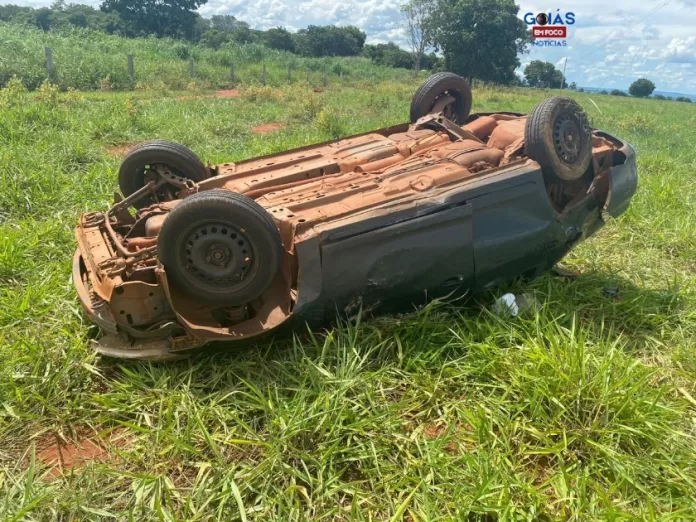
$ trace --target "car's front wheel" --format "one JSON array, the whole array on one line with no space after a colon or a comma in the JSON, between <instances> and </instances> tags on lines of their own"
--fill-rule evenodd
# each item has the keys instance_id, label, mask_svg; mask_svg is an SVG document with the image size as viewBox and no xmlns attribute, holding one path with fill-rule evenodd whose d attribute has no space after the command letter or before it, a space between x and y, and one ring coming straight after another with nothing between
<instances>
[{"instance_id":1,"label":"car's front wheel","mask_svg":"<svg viewBox=\"0 0 696 522\"><path fill-rule=\"evenodd\" d=\"M181 291L206 303L228 306L240 306L258 298L269 287L280 267L282 251L280 234L273 220L265 210L252 199L239 194L222 190L210 190L191 195L174 208L165 220L158 237L158 253L169 280Z\"/></svg>"},{"instance_id":2,"label":"car's front wheel","mask_svg":"<svg viewBox=\"0 0 696 522\"><path fill-rule=\"evenodd\" d=\"M525 128L525 144L527 156L540 164L547 182L554 183L578 180L585 174L592 160L592 133L585 113L580 105L571 98L557 96L545 100L536 105L528 115Z\"/></svg>"}]
</instances>

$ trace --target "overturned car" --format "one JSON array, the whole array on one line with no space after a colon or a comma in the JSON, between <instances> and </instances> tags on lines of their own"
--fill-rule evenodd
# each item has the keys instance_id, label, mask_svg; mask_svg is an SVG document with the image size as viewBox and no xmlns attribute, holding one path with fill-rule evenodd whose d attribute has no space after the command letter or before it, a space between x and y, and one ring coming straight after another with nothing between
<instances>
[{"instance_id":1,"label":"overturned car","mask_svg":"<svg viewBox=\"0 0 696 522\"><path fill-rule=\"evenodd\" d=\"M461 77L442 72L427 79L413 97L410 122L334 141L235 163L205 166L188 148L159 140L134 147L124 160L118 176L122 195L109 210L82 214L76 232L78 245L72 273L82 307L105 334L97 343L97 351L108 356L160 360L180 356L211 341L238 341L265 333L294 318L316 324L333 315L359 309L388 310L425 302L429 298L489 287L518 276L533 277L552 267L577 243L601 227L605 214L617 216L626 210L638 184L634 148L607 133L591 129L580 106L570 98L554 97L540 102L527 116L511 113L471 114L471 89Z\"/></svg>"}]
</instances>

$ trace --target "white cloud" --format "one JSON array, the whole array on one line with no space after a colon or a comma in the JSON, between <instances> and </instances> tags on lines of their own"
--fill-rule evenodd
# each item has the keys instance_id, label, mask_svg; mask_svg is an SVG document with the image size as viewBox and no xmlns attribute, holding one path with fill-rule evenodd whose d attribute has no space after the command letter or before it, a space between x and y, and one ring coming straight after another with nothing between
<instances>
[{"instance_id":1,"label":"white cloud","mask_svg":"<svg viewBox=\"0 0 696 522\"><path fill-rule=\"evenodd\" d=\"M678 63L691 62L696 62L696 36L692 36L685 38L673 38L668 45L663 51L660 56L670 62Z\"/></svg>"}]
</instances>

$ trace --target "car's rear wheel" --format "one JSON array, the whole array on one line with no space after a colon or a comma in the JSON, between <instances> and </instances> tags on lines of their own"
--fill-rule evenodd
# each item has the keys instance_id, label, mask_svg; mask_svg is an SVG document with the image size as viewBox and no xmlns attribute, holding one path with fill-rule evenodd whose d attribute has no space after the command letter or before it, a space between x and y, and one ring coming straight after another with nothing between
<instances>
[{"instance_id":1,"label":"car's rear wheel","mask_svg":"<svg viewBox=\"0 0 696 522\"><path fill-rule=\"evenodd\" d=\"M180 144L162 140L157 140L139 144L129 151L123 161L119 171L119 185L124 196L128 197L142 187L151 180L157 181L163 177L172 175L195 182L203 181L207 176L207 171L205 166L197 156L188 148ZM159 201L165 201L175 198L181 187L174 184L164 184L153 197L142 199L134 204L137 208L141 208Z\"/></svg>"},{"instance_id":2,"label":"car's rear wheel","mask_svg":"<svg viewBox=\"0 0 696 522\"><path fill-rule=\"evenodd\" d=\"M564 97L552 97L537 104L528 115L525 128L525 144L527 156L539 163L547 181L553 183L578 180L585 174L592 160L592 134L586 115L580 105L572 99Z\"/></svg>"},{"instance_id":3,"label":"car's rear wheel","mask_svg":"<svg viewBox=\"0 0 696 522\"><path fill-rule=\"evenodd\" d=\"M455 123L463 125L470 114L472 103L472 95L470 87L464 78L449 72L441 72L431 76L424 81L413 96L410 111L410 118L412 123L427 114L442 112L445 117Z\"/></svg>"},{"instance_id":4,"label":"car's rear wheel","mask_svg":"<svg viewBox=\"0 0 696 522\"><path fill-rule=\"evenodd\" d=\"M271 216L253 200L239 194L221 190L211 190L189 196L173 209L164 222L158 237L158 253L169 280L181 291L206 303L230 306L243 305L261 296L270 285L280 267L282 248L280 234Z\"/></svg>"}]
</instances>

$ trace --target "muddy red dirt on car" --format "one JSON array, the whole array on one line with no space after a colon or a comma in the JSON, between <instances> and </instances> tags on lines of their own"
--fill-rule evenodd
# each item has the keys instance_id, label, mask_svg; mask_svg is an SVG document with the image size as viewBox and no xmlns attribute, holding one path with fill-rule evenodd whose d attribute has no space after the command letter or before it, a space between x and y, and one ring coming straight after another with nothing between
<instances>
[{"instance_id":1,"label":"muddy red dirt on car","mask_svg":"<svg viewBox=\"0 0 696 522\"><path fill-rule=\"evenodd\" d=\"M158 140L139 145L125 157L118 177L124 198L107 211L83 214L78 225L74 276L80 299L91 318L109 334L98 343L100 353L122 357L168 359L214 340L241 340L265 333L292 319L319 324L331 316L361 308L387 311L434 297L489 287L513 277L534 276L550 268L576 244L600 228L606 215L619 215L626 209L637 185L634 149L611 135L590 128L583 110L572 99L556 97L540 102L528 116L513 113L471 114L471 92L465 81L449 72L431 76L413 96L410 122L334 141L235 163L206 166L187 147Z\"/></svg>"}]
</instances>

